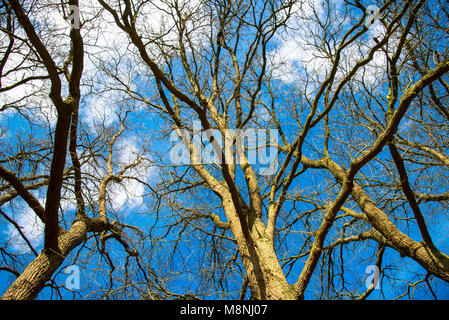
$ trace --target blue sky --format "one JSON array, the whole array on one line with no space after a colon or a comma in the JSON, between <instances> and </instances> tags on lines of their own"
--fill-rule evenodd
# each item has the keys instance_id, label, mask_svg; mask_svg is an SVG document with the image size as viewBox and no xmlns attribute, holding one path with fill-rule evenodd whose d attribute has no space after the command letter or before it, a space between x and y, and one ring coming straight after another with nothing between
<instances>
[{"instance_id":1,"label":"blue sky","mask_svg":"<svg viewBox=\"0 0 449 320\"><path fill-rule=\"evenodd\" d=\"M240 261L227 269L232 280L227 283L228 288L203 288L207 276L219 276L209 274L215 260L209 256L217 253L209 251L206 245L213 240L208 234L190 232L194 226L181 223L168 230L167 225L178 221L179 217L167 207L159 207L156 214L157 201L149 189L131 180L124 186L111 186L112 197L109 208L125 223L129 223L151 234L155 240L145 239L142 247L142 259L155 270L167 274L166 283L169 289L178 294L193 292L200 286L207 294L206 298L222 298L221 294L211 294L212 289L232 292L234 298L238 293L242 280L239 274ZM128 119L129 131L121 137L117 151L124 162L129 161L144 147L161 155L160 161L165 164L170 163L169 155L172 145L167 134L161 132L170 125L161 117L142 108L143 103L130 101L124 93L118 90L104 91L107 87L117 85L106 73L89 74L103 58L108 62L101 66L107 68L115 65L113 49L120 53L126 52L126 41L114 35L114 29L110 23L109 35L101 34L100 44L110 46L103 52L92 46L94 53L87 60L86 68L88 75L86 80L96 80L92 93L86 94L81 107L81 119L85 133L89 134L91 139L102 135L96 130L98 123L117 128L118 115L128 108L136 108ZM270 52L274 62L284 60L283 67L273 72L273 82L279 92L276 102L279 106L277 111L288 139L293 139L297 133L297 127L285 107L291 105L303 105L306 111L299 117L304 120L307 113L307 100L287 95L296 90L311 98L315 92L318 81L306 85L305 78L311 76L319 80L323 78L330 65L324 58L315 57L319 52L312 46L307 46L308 35L286 32L283 37L276 38ZM374 290L369 299L392 299L405 292L408 287L406 281L413 283L427 273L415 262L408 258L401 258L393 249L387 249L383 258L382 290ZM369 241L346 247L341 254L345 262L344 274L340 275L337 267L334 271L336 284L343 276L347 284L346 290L360 293L365 290L366 268L374 263L377 244ZM75 293L77 298L84 296L91 290L108 285L108 264L96 253L81 256L82 263L74 263L81 266L81 289ZM154 89L149 71L137 63L133 64L134 55L130 54L118 60L117 77L130 83L141 96L153 97ZM325 190L339 191L339 186L333 185L332 177L325 171L307 170L289 189L299 194L305 190L312 194L319 193L317 200L327 202L331 200ZM443 252L449 252L447 241L448 217L432 204L422 204L422 210L429 218L430 232L438 248ZM42 247L42 227L31 218L32 212L20 203L16 203L21 212L6 207L2 208L7 214L14 215L24 227L38 252ZM345 67L340 70L337 77L341 78L354 61L361 58L372 44L371 39L383 31L379 24L374 24L357 46L348 48L344 55ZM296 254L305 238L306 221L299 221L292 229L292 234L285 243L279 244L278 254L280 259ZM199 192L187 192L179 196L179 202L184 205L210 205L212 210L225 219L221 209L216 209L218 199L209 189ZM365 68L364 85L373 85L382 92L386 89L385 79L379 79L379 75L386 70L383 55L376 55L372 63ZM5 141L18 139L24 133L30 133L28 122L17 113L7 118L1 117L2 127L8 127L7 136L1 137ZM323 124L311 130L303 152L311 158L320 157L314 148L323 144ZM39 126L33 126L33 135L39 139L48 138L48 133L54 125L52 116L48 124L43 118L52 112L35 110L37 115L40 111ZM125 262L126 254L119 244L112 242L108 247L117 267L115 274L120 275L123 270L118 267ZM309 299L319 299L321 287L320 273L327 270L317 269L305 297ZM152 186L161 181L159 169L151 167L145 171L132 172ZM281 213L286 221L292 221L296 215L288 216L289 212L300 213L312 208L309 204L297 202L294 212L292 202L287 202ZM354 155L354 150L332 141L331 146L337 160L347 166L347 155ZM387 182L389 178L385 172L375 175L385 169L374 161L360 172ZM449 299L449 285L432 277L432 288L439 299ZM420 241L419 232L415 224L397 220L399 230L407 231L411 238ZM343 111L337 110L330 113L330 117L339 121L341 126L353 124L354 119ZM304 259L300 259L291 267L287 264L284 269L289 271L288 281L295 282L301 270ZM68 276L62 272L77 255L79 247L67 259L62 268L57 271L56 284L64 284ZM328 235L326 245L341 234L342 222L337 222ZM4 242L11 238L10 227L3 222L0 226L0 241ZM11 283L12 276L5 272L0 272L0 293ZM373 139L372 133L360 125L355 130L360 140ZM431 299L434 295L428 290L416 290L413 299ZM102 172L104 163L100 161L100 165L88 164L82 169L89 173ZM223 250L219 253L229 260L235 252L235 246L223 239L229 251ZM339 18L333 23L340 23L343 32L349 28L354 21ZM58 298L50 288L45 288L38 298ZM411 215L409 208L405 205L393 212L402 217ZM68 202L63 205L66 216L74 215L74 203ZM330 257L323 253L323 259L341 259L338 246ZM307 222L316 228L321 222L318 216ZM84 246L95 248L96 238L91 238ZM23 265L32 259L32 254L24 252ZM387 161L390 155L384 151L378 158ZM73 294L63 289L63 298L70 299ZM243 189L243 177L240 171L236 177ZM137 274L136 279L143 279L135 265L130 262ZM376 200L379 196L373 189L367 190ZM99 35L95 32L85 35L88 40ZM336 9L342 8L343 1L335 1ZM101 293L95 292L87 298L99 298ZM375 114L382 111L374 106L371 111ZM291 23L300 25L304 22L299 19ZM43 199L44 192L36 192L37 196ZM218 231L207 225L207 232ZM240 59L247 52L242 47ZM338 138L347 139L345 131ZM444 186L437 191L444 192L448 189ZM187 167L181 167L177 172L183 172ZM183 270L183 274L176 274L177 269ZM175 245L180 236L183 241ZM127 298L139 297L131 294ZM269 102L267 95L262 98ZM360 101L364 98L360 92ZM418 178L412 174L411 179ZM172 262L165 266L167 260Z\"/></svg>"}]
</instances>

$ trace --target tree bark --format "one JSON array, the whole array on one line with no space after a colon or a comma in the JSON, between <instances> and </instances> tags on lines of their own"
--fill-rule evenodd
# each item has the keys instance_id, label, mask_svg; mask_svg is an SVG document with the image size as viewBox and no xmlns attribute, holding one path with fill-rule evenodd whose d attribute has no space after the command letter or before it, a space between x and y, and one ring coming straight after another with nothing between
<instances>
[{"instance_id":1,"label":"tree bark","mask_svg":"<svg viewBox=\"0 0 449 320\"><path fill-rule=\"evenodd\" d=\"M247 221L246 225L249 227L249 237L244 235L241 223L231 199L225 200L223 203L224 210L230 222L231 229L235 237L249 281L250 290L254 299L261 300L292 300L296 299L296 295L293 289L287 282L275 251L273 242L266 232L266 227L258 216L252 221ZM245 219L249 216L244 216Z\"/></svg>"},{"instance_id":2,"label":"tree bark","mask_svg":"<svg viewBox=\"0 0 449 320\"><path fill-rule=\"evenodd\" d=\"M88 232L100 232L109 229L109 224L103 217L95 218L86 218L77 220L72 224L71 228L67 231L60 227L57 239L59 252L44 250L31 262L14 282L6 291L1 298L3 300L26 300L35 299L37 295L40 291L51 278L54 273L61 265L70 252L85 240Z\"/></svg>"}]
</instances>

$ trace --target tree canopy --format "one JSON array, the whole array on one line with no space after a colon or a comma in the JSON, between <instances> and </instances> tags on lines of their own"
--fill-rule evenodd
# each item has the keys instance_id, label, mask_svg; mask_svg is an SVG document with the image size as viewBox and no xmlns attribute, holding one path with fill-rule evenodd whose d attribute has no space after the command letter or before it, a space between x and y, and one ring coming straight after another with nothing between
<instances>
[{"instance_id":1,"label":"tree canopy","mask_svg":"<svg viewBox=\"0 0 449 320\"><path fill-rule=\"evenodd\" d=\"M449 9L446 0L367 1L363 0L109 0L63 1L1 0L0 7L0 283L3 299L383 299L448 298L449 260L447 243L449 191L449 46Z\"/></svg>"}]
</instances>

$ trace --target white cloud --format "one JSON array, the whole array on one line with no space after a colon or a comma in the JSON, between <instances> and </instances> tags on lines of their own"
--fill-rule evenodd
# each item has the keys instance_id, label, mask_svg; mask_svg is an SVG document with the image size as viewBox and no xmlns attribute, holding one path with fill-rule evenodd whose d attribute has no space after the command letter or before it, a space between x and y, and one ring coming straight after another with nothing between
<instances>
[{"instance_id":1,"label":"white cloud","mask_svg":"<svg viewBox=\"0 0 449 320\"><path fill-rule=\"evenodd\" d=\"M278 46L271 53L274 77L287 83L299 82L301 84L307 83L308 87L306 91L311 92L326 78L332 67L332 62L321 43L322 27L317 23L316 18L323 20L326 14L323 4L323 0L310 0L301 3L297 11L288 24L288 29L277 38ZM345 76L355 65L359 61L365 58L370 50L375 44L374 40L366 41L359 40L348 45L341 53L341 58L336 75L337 82ZM379 75L385 71L385 60L383 52L379 51L374 54L373 60L359 70L356 78L361 80L362 75L364 83L373 83L380 80ZM343 0L333 1L333 20L330 27L335 31L348 29L351 23L348 17L339 14L342 10ZM375 22L370 28L366 35L366 39L372 39L376 36L380 38L385 31L381 23ZM337 44L340 39L336 39L330 46Z\"/></svg>"},{"instance_id":2,"label":"white cloud","mask_svg":"<svg viewBox=\"0 0 449 320\"><path fill-rule=\"evenodd\" d=\"M120 211L124 209L134 209L138 208L143 205L144 201L144 197L145 189L144 185L136 180L130 179L126 179L120 184L114 183L109 186L109 191L112 196L111 199L112 199L111 203L113 211ZM124 210L123 213L128 213L128 210Z\"/></svg>"},{"instance_id":3,"label":"white cloud","mask_svg":"<svg viewBox=\"0 0 449 320\"><path fill-rule=\"evenodd\" d=\"M41 221L36 215L32 209L26 208L20 215L14 219L21 228L22 232L30 242L34 249L40 248L43 244L44 234L44 225ZM6 231L5 231L12 246L16 250L20 253L26 253L30 251L30 248L14 226L11 223Z\"/></svg>"},{"instance_id":4,"label":"white cloud","mask_svg":"<svg viewBox=\"0 0 449 320\"><path fill-rule=\"evenodd\" d=\"M325 55L318 44L313 42L317 37L315 34L319 28L316 19L322 19L325 14L323 4L323 0L305 0L299 2L292 11L294 12L287 24L288 28L283 33L278 35L277 39L278 45L276 49L270 52L272 59L272 63L275 68L273 72L274 77L288 83L297 81L300 77L300 73L306 73L310 79L318 76L321 80L331 68L331 62ZM340 1L336 1L335 6L338 7Z\"/></svg>"},{"instance_id":5,"label":"white cloud","mask_svg":"<svg viewBox=\"0 0 449 320\"><path fill-rule=\"evenodd\" d=\"M126 215L134 209L140 208L144 207L144 196L147 191L145 185L140 182L150 183L156 174L155 167L151 165L149 155L145 154L140 164L134 168L129 168L124 174L124 179L120 182L111 181L107 187L107 192L109 201L107 204L108 209ZM140 137L136 135L132 135L128 137L119 137L114 148L114 165L113 174L117 174L125 166L135 162L143 151L140 145ZM88 173L97 178L97 182L101 180L107 173L106 164L92 163L86 163L83 167L83 172ZM98 185L89 180L85 180L87 190L93 191L93 194L97 195Z\"/></svg>"},{"instance_id":6,"label":"white cloud","mask_svg":"<svg viewBox=\"0 0 449 320\"><path fill-rule=\"evenodd\" d=\"M122 163L127 164L136 161L140 153L139 149L137 146L137 141L138 137L136 136L132 136L127 139L122 140L119 144L120 153L119 160Z\"/></svg>"},{"instance_id":7,"label":"white cloud","mask_svg":"<svg viewBox=\"0 0 449 320\"><path fill-rule=\"evenodd\" d=\"M149 183L155 172L149 161L144 159L138 166L128 169L125 174L128 177L132 177L122 180L121 184L115 183L111 184L108 189L112 195L112 205L114 210L120 210L124 208L130 209L134 209L143 205L145 190L145 185L135 179L148 183ZM142 152L138 145L138 136L132 136L122 140L118 145L118 149L120 153L118 157L118 162L122 167L132 163L135 163ZM144 155L146 159L150 156Z\"/></svg>"},{"instance_id":8,"label":"white cloud","mask_svg":"<svg viewBox=\"0 0 449 320\"><path fill-rule=\"evenodd\" d=\"M112 88L117 88L118 84L110 76L109 72L114 72L116 77L132 86L135 78L138 74L148 75L148 67L143 68L137 50L130 44L127 34L117 26L111 14L104 9L97 0L87 0L80 3L81 32L83 39L85 54L81 89L83 98L96 92L97 96L90 100L91 104L86 112L88 125L104 121L108 125L115 121L114 114L118 107L113 99L119 97L106 92ZM47 45L50 53L57 64L61 67L70 50L69 23L65 21L60 6L48 0L44 0L35 5L36 9L30 14L37 25L48 26L39 30L43 42ZM167 43L177 41L177 32L172 15L176 15L175 10L171 1L158 0L144 3L140 6L137 23L137 28L145 42L149 39L157 38L160 34L164 34L163 41ZM0 106L20 99L33 93L33 95L23 101L23 105L34 110L32 115L35 119L54 126L56 121L56 112L48 97L49 87L49 81L38 80L33 83L29 83L4 93L0 97ZM42 66L36 69L33 62L23 62L23 57L29 53L25 45L23 49L18 49L11 54L4 69L5 72L21 64L24 69L12 73L2 79L2 86L5 87L31 75L44 75L48 73ZM182 8L182 12L194 12L194 21L188 24L189 33L197 35L198 40L204 39L201 34L208 31L200 18L201 5L199 0L193 1L178 1L177 5ZM151 57L157 61L162 55L159 46L149 44L147 49ZM0 116L4 119L12 115L3 112ZM107 2L114 7L118 4L113 1ZM19 35L26 38L25 34L19 29ZM63 95L67 94L67 88L64 84ZM65 78L61 75L62 83L66 84ZM1 41L9 41L4 37Z\"/></svg>"},{"instance_id":9,"label":"white cloud","mask_svg":"<svg viewBox=\"0 0 449 320\"><path fill-rule=\"evenodd\" d=\"M113 94L109 93L106 94L93 96L89 101L88 105L82 110L81 114L83 115L82 119L91 127L99 124L103 124L107 127L117 120L117 114L116 114L118 107L115 99Z\"/></svg>"},{"instance_id":10,"label":"white cloud","mask_svg":"<svg viewBox=\"0 0 449 320\"><path fill-rule=\"evenodd\" d=\"M44 236L44 223L38 218L33 210L25 205L25 209L18 215L12 218L20 227L22 232L36 251L43 246ZM18 231L11 223L4 232L6 235L14 250L20 253L27 253L31 251L30 248ZM63 211L74 210L76 207L72 201L65 200L61 200L61 207ZM34 192L35 195L40 202L41 203L45 203L45 197L38 197L36 192Z\"/></svg>"}]
</instances>

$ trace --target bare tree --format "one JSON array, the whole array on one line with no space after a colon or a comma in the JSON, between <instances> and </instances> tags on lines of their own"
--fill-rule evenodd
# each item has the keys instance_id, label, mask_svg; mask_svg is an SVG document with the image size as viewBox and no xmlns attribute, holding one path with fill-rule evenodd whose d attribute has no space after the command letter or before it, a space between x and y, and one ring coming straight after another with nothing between
<instances>
[{"instance_id":1,"label":"bare tree","mask_svg":"<svg viewBox=\"0 0 449 320\"><path fill-rule=\"evenodd\" d=\"M99 255L106 266L108 283L99 289L90 288L89 297L168 299L199 299L208 297L270 299L303 299L309 291L322 299L365 299L374 292L377 282L365 288L363 279L350 274L355 265L374 264L383 279L400 283L387 258L391 251L408 258L426 271L396 296L410 296L410 288L425 285L434 297L431 281L449 282L449 262L436 227L443 220L448 194L446 186L448 111L446 107L449 90L446 80L449 69L446 22L449 17L445 5L436 1L410 0L402 2L380 1L375 9L360 1L214 1L114 1L98 0L91 21L110 21L127 47L111 59L92 55L93 69L102 74L105 84L81 82L84 60L90 54L82 40L95 36L95 28L70 28L68 52L59 53L57 62L49 51L51 43L30 19L37 8L14 1L3 2L2 31L7 43L3 62L18 51L25 62L8 71L2 66L2 80L24 71L28 76L2 87L4 92L29 83L42 83L57 113L54 131L42 146L30 138L30 144L14 155L4 156L4 163L17 159L27 167L0 166L4 204L20 196L45 224L44 248L4 294L3 299L34 298L63 262L66 256L81 244L93 243L90 251L76 261L88 263L90 255ZM148 222L138 228L130 225L109 207L108 188L124 181L135 181L149 193L140 197L155 204L142 211ZM114 125L100 124L97 133L79 131L86 124L79 117L81 97L103 96L112 92L120 94L122 108ZM142 149L130 162L118 162L118 140L131 131L140 133ZM62 194L70 195L76 203L76 215L71 219L60 210ZM126 255L116 258L106 244L109 239L117 240ZM154 185L139 177L152 169L156 165L159 179ZM30 191L46 187L45 208ZM177 146L152 144L151 140L168 141L172 137L181 139ZM173 163L180 150L187 152L187 162ZM27 111L18 101L2 107ZM254 133L263 132L253 144L243 142ZM20 231L20 227L5 211L1 215ZM139 116L155 119L132 126ZM67 6L49 3L50 7L67 10ZM6 263L3 270L20 273ZM31 48L30 56L23 53L22 46ZM39 157L50 163L44 170ZM70 1L71 8L78 8L77 1ZM365 249L363 258L353 254ZM125 262L119 273L115 264ZM186 280L192 272L196 280ZM64 161L70 156L71 167ZM70 221L68 231L62 226Z\"/></svg>"},{"instance_id":2,"label":"bare tree","mask_svg":"<svg viewBox=\"0 0 449 320\"><path fill-rule=\"evenodd\" d=\"M9 45L3 58L4 66L8 66L7 61L19 57L25 59L16 67L3 71L2 78L9 80L20 77L26 69L43 69L45 76L29 76L4 87L4 91L12 90L30 82L44 79L48 80L48 87L44 87L57 113L55 126L51 133L51 145L45 144L41 146L31 139L18 153L9 155L3 159L0 169L5 194L2 198L2 205L19 196L25 201L45 227L44 249L38 254L27 240L36 256L22 272L3 295L2 299L30 299L35 297L62 264L69 253L86 240L89 233L100 234L101 245L100 252L107 255L104 249L106 241L114 239L121 243L128 255L136 257L137 253L123 237L123 229L127 227L116 220L110 222L106 206L107 189L112 181L121 182L132 168L139 166L143 161L147 161L143 153L130 163L123 164L117 171L118 164L113 158L115 144L125 129L126 112L120 115L120 128L115 132L104 134L103 145L96 142L88 145L82 158L78 154L78 133L81 78L83 72L84 54L84 46L79 27L70 27L70 47L64 58L62 65L58 65L48 46L44 42L49 40L45 31L38 31L28 16L39 7L27 7L17 1L3 2L6 25L2 30L9 39ZM101 176L88 178L82 171L82 165L106 154L105 169ZM76 216L62 220L61 201L69 189L76 203ZM92 185L97 187L98 195L95 205L88 209L83 190L92 178L98 182ZM19 104L27 97L20 97L20 99L5 105L3 109L14 108L24 111L28 108ZM46 187L45 206L30 190ZM57 9L78 8L78 1L72 1L67 5L56 4ZM20 233L20 227L2 211L2 216L15 225ZM72 162L70 167L65 163L68 156ZM29 50L29 54L23 55L23 46ZM70 182L70 188L64 187L64 181ZM68 222L69 226L66 230L62 225ZM10 169L2 164L9 164ZM49 6L53 4L43 4Z\"/></svg>"},{"instance_id":3,"label":"bare tree","mask_svg":"<svg viewBox=\"0 0 449 320\"><path fill-rule=\"evenodd\" d=\"M306 15L301 3L251 2L234 2L200 3L192 8L183 2L163 3L173 22L174 40L168 44L162 36L151 38L139 24L139 6L127 0L113 5L100 0L104 8L113 16L116 23L127 35L154 76L162 104L155 107L168 115L177 128L186 128L185 120L195 116L201 124L203 130L218 129L224 141L226 130L248 128L252 125L263 126L256 114L258 107L265 108L282 135L282 144L278 146L284 155L280 168L268 183L265 193L261 192L261 180L243 152L239 153L240 176L235 161L224 161L214 168L200 164L199 153L192 141L185 135L183 140L189 148L192 167L200 178L201 186L206 185L217 197L227 220L222 221L212 214L199 214L190 209L194 217L210 218L217 227L230 227L245 269L253 298L288 299L302 298L324 250L325 239L341 211L357 220L363 219L372 228L351 238L337 240L340 244L370 239L399 251L401 255L411 257L432 274L447 281L447 257L434 246L407 179L402 159L394 145L396 133L412 102L430 85L439 81L448 71L448 61L441 58L409 83L402 83L409 74L407 49L415 41L412 37L424 12L425 1L409 1L399 5L387 1L380 9L384 34L374 39L361 58L348 64L348 51L365 39L368 30L365 19L369 11L359 2L348 3L342 15L349 17L356 9L360 18L343 32L335 27L331 20L338 12L330 1L323 4L324 15L315 6L310 17L316 25L310 41L329 62L329 70L316 86L312 74L308 84L316 88L312 93L303 92L304 97L297 97L299 102L286 107L296 114L297 128L295 135L286 134L279 113L281 100L284 104L287 99L276 98L277 93L271 87L274 82L268 66L270 40L295 14ZM281 209L286 206L291 187L301 174L310 169L326 169L341 185L328 204L317 206L317 211L325 212L320 227L311 230L313 237L308 239L305 265L294 283L288 284L275 250L275 239ZM331 123L331 115L344 102L342 95L353 94L357 100L362 96L370 97L375 92L358 93L354 87L357 80L363 83L357 76L374 58L379 51L388 65L382 76L389 82L381 88L387 95L379 107L383 109L382 122L371 128L375 133L360 136L364 145L352 144L349 158L342 163L340 157L331 157L330 142L334 131L346 132L337 124ZM374 203L357 176L388 145L399 175L400 185L411 207L423 238L422 242L414 240L399 230L383 210ZM323 144L316 161L306 156L305 144L313 142ZM204 6L208 9L213 28L204 28L201 23ZM324 125L325 138L322 142L311 136L311 131ZM150 55L153 45L157 46L166 64L162 64ZM362 213L357 213L342 206L350 200L357 204ZM207 34L207 43L196 46L197 36L202 32ZM239 183L240 178L244 178L244 184Z\"/></svg>"}]
</instances>

